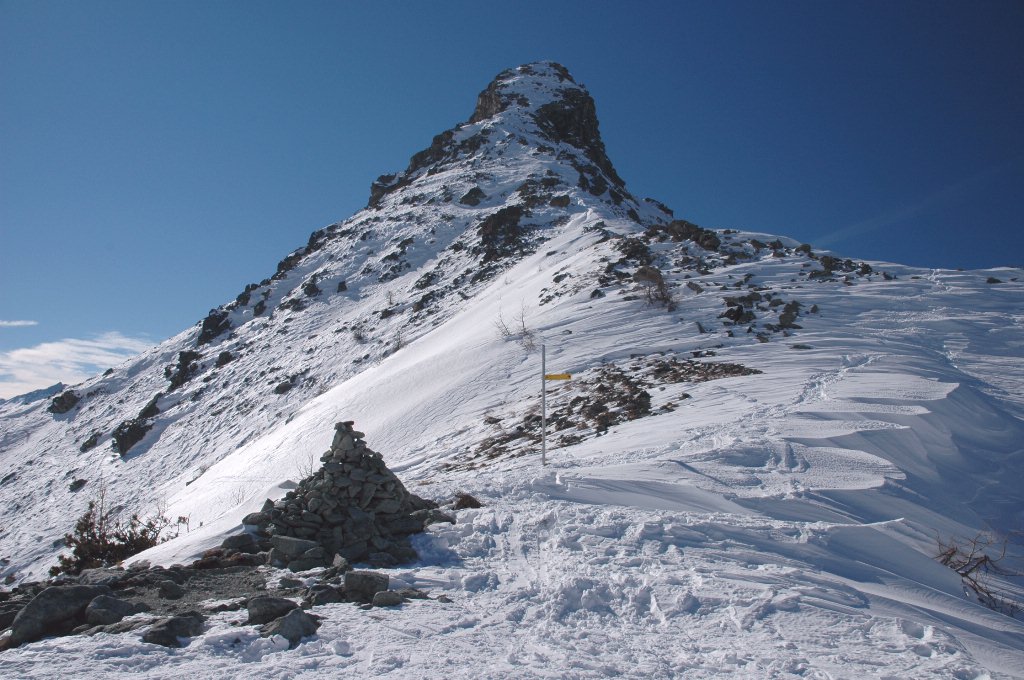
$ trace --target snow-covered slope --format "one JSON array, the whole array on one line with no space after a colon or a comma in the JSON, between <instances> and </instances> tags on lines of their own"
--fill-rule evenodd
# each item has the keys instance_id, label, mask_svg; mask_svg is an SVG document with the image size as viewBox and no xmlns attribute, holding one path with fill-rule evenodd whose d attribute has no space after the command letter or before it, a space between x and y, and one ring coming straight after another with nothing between
<instances>
[{"instance_id":1,"label":"snow-covered slope","mask_svg":"<svg viewBox=\"0 0 1024 680\"><path fill-rule=\"evenodd\" d=\"M482 93L470 121L438 136L403 172L374 182L368 209L312 235L272 276L212 313L203 323L109 373L72 388L80 400L63 414L48 411L51 401L0 404L2 554L6 574L41 577L60 549L59 540L99 487L128 512L155 507L190 518L190 533L138 557L168 564L193 558L227 534L328 447L334 421L354 420L369 442L417 494L443 499L462 489L486 504L418 540L422 559L391 576L450 596L451 605L408 605L381 620L341 605L327 605L319 639L284 652L222 621L165 667L125 636L47 641L0 655L19 675L102 658L96 677L121 668L108 658L128 654L135 668L169 676L213 672L286 674L299 654L310 673L338 669L398 677L706 676L730 672L752 677L952 677L1019 676L1024 665L1024 625L969 598L955 573L934 561L938 541L1020 529L1024 515L1022 272L920 270L887 263L854 262L772 235L706 230L675 218L664 205L632 197L604 154L590 96L557 64L539 63L504 72ZM551 371L573 373L573 380L549 385L549 466L540 466L538 437L541 343ZM122 454L111 446L114 429L133 419L145 435ZM1012 598L1019 583L992 581Z\"/></svg>"}]
</instances>

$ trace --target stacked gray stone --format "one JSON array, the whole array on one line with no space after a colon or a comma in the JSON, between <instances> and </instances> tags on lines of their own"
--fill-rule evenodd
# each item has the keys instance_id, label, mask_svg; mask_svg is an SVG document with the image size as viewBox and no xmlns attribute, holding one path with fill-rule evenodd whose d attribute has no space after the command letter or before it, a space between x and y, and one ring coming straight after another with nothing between
<instances>
[{"instance_id":1,"label":"stacked gray stone","mask_svg":"<svg viewBox=\"0 0 1024 680\"><path fill-rule=\"evenodd\" d=\"M353 421L338 423L331 448L321 456L323 466L270 508L268 530L274 547L270 556L271 564L288 567L296 571L335 564L337 555L350 562L364 561L376 566L390 566L416 559L417 555L408 539L408 535L423 531L427 523L452 520L436 510L437 504L412 494L385 465L380 454L369 449L363 441L364 434L353 429Z\"/></svg>"}]
</instances>

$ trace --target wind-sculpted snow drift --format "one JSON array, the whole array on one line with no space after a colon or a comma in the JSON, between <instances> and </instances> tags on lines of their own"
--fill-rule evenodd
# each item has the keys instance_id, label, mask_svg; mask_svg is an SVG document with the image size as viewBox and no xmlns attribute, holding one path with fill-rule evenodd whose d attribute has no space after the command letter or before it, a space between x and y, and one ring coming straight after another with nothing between
<instances>
[{"instance_id":1,"label":"wind-sculpted snow drift","mask_svg":"<svg viewBox=\"0 0 1024 680\"><path fill-rule=\"evenodd\" d=\"M419 560L387 571L396 587L416 587L451 600L413 601L379 615L336 603L312 608L323 619L316 635L292 649L216 613L186 649L158 656L131 634L45 640L0 654L0 668L11 677L53 677L89 663L91 677L112 677L126 667L164 677L221 673L242 677L307 672L402 677L712 677L1023 677L1024 625L978 603L955 572L937 562L938 542L1020 529L1024 518L1024 387L1021 270L947 271L846 259L782 237L694 226L655 200L637 198L616 173L600 137L593 99L561 66L543 61L503 72L483 91L469 120L440 135L403 170L374 181L366 210L314 233L266 279L248 286L198 324L112 371L37 401L0 404L0 540L4 573L17 582L43 575L60 550L59 539L100 489L127 514L159 505L169 517L188 516L190 532L136 557L158 564L188 563L241 529L241 519L268 498L278 500L312 469L338 419L354 419L413 493L443 502L463 490L484 503L411 539ZM550 389L549 466L540 467L538 446L540 343L546 344L548 369L577 376ZM1021 583L992 573L990 587L1020 602ZM1004 565L1022 556L1011 540Z\"/></svg>"}]
</instances>

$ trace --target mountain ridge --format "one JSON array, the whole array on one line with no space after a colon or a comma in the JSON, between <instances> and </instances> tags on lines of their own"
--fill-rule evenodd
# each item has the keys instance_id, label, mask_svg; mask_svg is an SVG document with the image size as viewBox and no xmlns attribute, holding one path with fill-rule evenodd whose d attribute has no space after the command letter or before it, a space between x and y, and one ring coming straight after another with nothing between
<instances>
[{"instance_id":1,"label":"mountain ridge","mask_svg":"<svg viewBox=\"0 0 1024 680\"><path fill-rule=\"evenodd\" d=\"M310 456L321 454L334 421L353 420L415 492L440 498L466 488L491 504L416 544L423 560L404 572L410 579L450 584L467 601L514 618L520 601L526 619L561 631L579 618L610 634L602 613L612 611L638 636L705 616L731 631L727 616L752 598L766 607L734 624L741 635L804 608L840 627L860 615L881 631L891 624L887 611L946 630L941 644L898 638L902 669L1008 668L1020 657L1019 624L997 622L964 596L956 575L927 555L935 534L964 535L989 526L1012 530L1024 501L1013 485L1024 463L1020 369L1011 361L1021 342L1021 318L1013 311L1023 287L1014 269L993 285L987 272L956 272L846 259L776 235L700 228L655 201L634 199L604 154L590 96L558 64L540 62L503 72L482 92L472 115L412 157L406 170L374 181L368 208L313 235L279 263L275 273L214 310L200 323L112 371L76 386L58 403L0 404L0 455L9 472L1 482L3 573L21 579L40 575L61 548L59 538L99 486L127 513L156 502L172 516L188 515L194 530L139 557L162 565L193 558L232 531L267 498L280 497ZM548 367L575 376L550 395L552 466L539 469L536 458L539 343L548 345ZM744 583L735 597L720 583L709 597L696 585L691 559L715 582L719 566ZM841 629L866 669L879 644L858 645L856 626ZM538 551L557 558L547 581L532 561ZM761 589L745 560L771 571L772 586ZM825 640L809 629L800 644L823 654ZM820 601L841 602L847 618L830 619ZM924 614L898 604L901 587ZM654 653L661 674L675 667ZM913 649L930 643L928 661ZM721 657L721 669L744 666Z\"/></svg>"}]
</instances>

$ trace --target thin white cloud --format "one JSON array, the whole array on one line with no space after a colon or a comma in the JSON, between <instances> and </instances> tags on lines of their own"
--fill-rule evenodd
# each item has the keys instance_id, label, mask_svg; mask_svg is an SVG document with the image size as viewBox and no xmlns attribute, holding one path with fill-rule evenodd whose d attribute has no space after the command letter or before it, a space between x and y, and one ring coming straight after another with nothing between
<instances>
[{"instance_id":1,"label":"thin white cloud","mask_svg":"<svg viewBox=\"0 0 1024 680\"><path fill-rule=\"evenodd\" d=\"M21 348L0 353L0 398L8 398L53 385L59 382L70 384L78 383L151 347L153 343L143 339L127 337L117 332L109 332L91 339L67 339L39 344L33 347Z\"/></svg>"},{"instance_id":2,"label":"thin white cloud","mask_svg":"<svg viewBox=\"0 0 1024 680\"><path fill-rule=\"evenodd\" d=\"M29 320L0 320L0 328L5 327L23 327L34 326L38 325L39 321Z\"/></svg>"},{"instance_id":3,"label":"thin white cloud","mask_svg":"<svg viewBox=\"0 0 1024 680\"><path fill-rule=\"evenodd\" d=\"M814 239L814 246L826 247L855 238L876 230L895 225L908 220L922 213L928 212L959 201L967 197L1021 160L1017 157L988 168L978 173L946 186L928 195L863 221L836 230Z\"/></svg>"}]
</instances>

